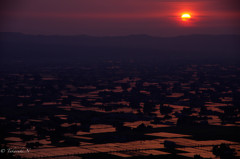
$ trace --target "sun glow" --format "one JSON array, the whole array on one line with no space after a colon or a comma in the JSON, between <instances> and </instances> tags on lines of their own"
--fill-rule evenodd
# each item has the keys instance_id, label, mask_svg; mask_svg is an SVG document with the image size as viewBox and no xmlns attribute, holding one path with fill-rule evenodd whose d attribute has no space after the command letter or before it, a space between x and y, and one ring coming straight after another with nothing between
<instances>
[{"instance_id":1,"label":"sun glow","mask_svg":"<svg viewBox=\"0 0 240 159\"><path fill-rule=\"evenodd\" d=\"M182 21L186 21L190 19L191 19L191 15L188 13L183 13L181 16Z\"/></svg>"}]
</instances>

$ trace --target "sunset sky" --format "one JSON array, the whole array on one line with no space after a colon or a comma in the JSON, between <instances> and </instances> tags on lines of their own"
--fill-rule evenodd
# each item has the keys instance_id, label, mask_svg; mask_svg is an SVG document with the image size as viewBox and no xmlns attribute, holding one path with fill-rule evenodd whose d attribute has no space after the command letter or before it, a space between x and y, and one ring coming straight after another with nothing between
<instances>
[{"instance_id":1,"label":"sunset sky","mask_svg":"<svg viewBox=\"0 0 240 159\"><path fill-rule=\"evenodd\" d=\"M1 6L1 10L0 14L1 18L0 32L20 32L30 34L43 34L50 35L54 34L63 35L76 35L85 34L97 36L106 36L137 34L146 34L156 36L169 36L195 34L240 34L240 0L5 0L5 2L0 2ZM184 13L190 13L192 18L187 21L183 21L180 16Z\"/></svg>"}]
</instances>

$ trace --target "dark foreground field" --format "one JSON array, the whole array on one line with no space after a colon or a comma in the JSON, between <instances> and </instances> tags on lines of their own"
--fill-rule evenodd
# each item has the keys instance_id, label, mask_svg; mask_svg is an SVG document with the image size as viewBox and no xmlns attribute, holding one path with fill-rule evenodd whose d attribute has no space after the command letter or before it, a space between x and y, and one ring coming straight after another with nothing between
<instances>
[{"instance_id":1,"label":"dark foreground field","mask_svg":"<svg viewBox=\"0 0 240 159\"><path fill-rule=\"evenodd\" d=\"M86 36L66 38L29 36L16 34L3 34L2 45L0 80L0 137L1 149L0 158L82 158L162 158L166 159L185 158L238 158L240 154L240 67L237 63L239 59L236 46L232 43L225 43L224 38L238 38L238 36L212 37L206 43L205 36L189 37L179 37L171 40L167 43L161 45L161 38L155 38L143 36L135 36L100 39ZM183 38L188 42L205 41L204 48L189 48L183 47L185 42L177 45ZM222 49L216 48L218 44L223 44ZM139 41L131 42L135 39L140 39ZM170 49L173 45L177 48ZM130 43L124 43L128 39ZM107 42L111 46L106 46ZM88 46L91 41L92 45Z\"/></svg>"}]
</instances>

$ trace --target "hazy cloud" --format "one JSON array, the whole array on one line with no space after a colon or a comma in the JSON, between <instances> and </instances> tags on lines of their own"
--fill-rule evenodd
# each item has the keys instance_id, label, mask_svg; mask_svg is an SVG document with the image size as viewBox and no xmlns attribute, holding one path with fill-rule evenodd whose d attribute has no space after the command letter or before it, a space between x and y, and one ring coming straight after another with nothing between
<instances>
[{"instance_id":1,"label":"hazy cloud","mask_svg":"<svg viewBox=\"0 0 240 159\"><path fill-rule=\"evenodd\" d=\"M1 8L1 20L2 25L0 29L3 31L16 31L32 33L59 34L75 34L83 33L94 34L109 34L136 33L157 34L179 32L179 34L188 34L188 30L197 33L204 30L207 32L213 32L217 30L224 31L223 33L239 26L239 6L240 0L4 0L0 2ZM179 23L179 17L181 13L188 11L193 14L192 24L187 27L183 26ZM222 28L224 29L211 29L215 27Z\"/></svg>"}]
</instances>

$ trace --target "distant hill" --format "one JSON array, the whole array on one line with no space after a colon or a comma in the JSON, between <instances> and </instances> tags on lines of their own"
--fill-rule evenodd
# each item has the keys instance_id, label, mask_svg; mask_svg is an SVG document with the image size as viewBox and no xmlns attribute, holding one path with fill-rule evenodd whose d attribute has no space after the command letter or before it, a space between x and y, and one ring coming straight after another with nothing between
<instances>
[{"instance_id":1,"label":"distant hill","mask_svg":"<svg viewBox=\"0 0 240 159\"><path fill-rule=\"evenodd\" d=\"M56 36L34 35L28 35L20 33L6 33L2 32L0 35L0 40L1 62L6 62L14 60L21 60L25 62L40 62L71 61L75 62L80 61L91 61L111 59L123 59L127 60L130 59L142 61L161 61L178 60L182 61L187 60L229 60L238 61L240 58L240 35L195 35L172 37L154 37L146 35L137 35L105 37L97 37L84 35L74 36Z\"/></svg>"}]
</instances>

